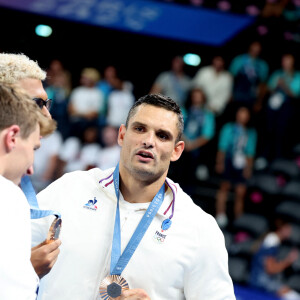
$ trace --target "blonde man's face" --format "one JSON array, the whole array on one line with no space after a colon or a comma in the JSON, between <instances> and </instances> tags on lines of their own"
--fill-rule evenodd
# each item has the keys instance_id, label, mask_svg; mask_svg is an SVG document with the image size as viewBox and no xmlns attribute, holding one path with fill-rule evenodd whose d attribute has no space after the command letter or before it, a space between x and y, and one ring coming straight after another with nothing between
<instances>
[{"instance_id":1,"label":"blonde man's face","mask_svg":"<svg viewBox=\"0 0 300 300\"><path fill-rule=\"evenodd\" d=\"M40 98L44 100L47 100L48 97L46 92L44 88L41 80L32 78L26 78L19 81L19 85L27 92L32 99L35 98ZM51 118L51 115L47 108L44 105L41 112L47 117Z\"/></svg>"}]
</instances>

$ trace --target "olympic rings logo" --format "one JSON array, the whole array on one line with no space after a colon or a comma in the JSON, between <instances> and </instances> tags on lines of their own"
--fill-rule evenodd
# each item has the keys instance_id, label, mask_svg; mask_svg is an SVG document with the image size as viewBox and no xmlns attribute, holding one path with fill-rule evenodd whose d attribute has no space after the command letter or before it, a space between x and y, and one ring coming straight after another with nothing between
<instances>
[{"instance_id":1,"label":"olympic rings logo","mask_svg":"<svg viewBox=\"0 0 300 300\"><path fill-rule=\"evenodd\" d=\"M157 235L157 232L153 237L153 238L155 241L156 242L160 244L162 244L165 240L166 237L164 237Z\"/></svg>"}]
</instances>

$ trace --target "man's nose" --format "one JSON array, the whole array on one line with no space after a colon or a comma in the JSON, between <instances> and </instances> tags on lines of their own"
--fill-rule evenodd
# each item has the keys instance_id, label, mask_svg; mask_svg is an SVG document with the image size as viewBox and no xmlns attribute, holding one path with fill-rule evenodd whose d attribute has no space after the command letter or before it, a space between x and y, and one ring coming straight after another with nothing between
<instances>
[{"instance_id":1,"label":"man's nose","mask_svg":"<svg viewBox=\"0 0 300 300\"><path fill-rule=\"evenodd\" d=\"M146 148L152 148L154 147L155 135L154 133L150 132L148 132L144 137L143 146L144 144Z\"/></svg>"}]
</instances>

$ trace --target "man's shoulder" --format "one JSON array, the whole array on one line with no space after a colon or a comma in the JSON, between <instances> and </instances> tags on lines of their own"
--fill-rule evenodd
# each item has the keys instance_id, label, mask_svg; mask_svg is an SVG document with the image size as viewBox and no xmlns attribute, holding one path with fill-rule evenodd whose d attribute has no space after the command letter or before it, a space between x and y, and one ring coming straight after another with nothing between
<instances>
[{"instance_id":1,"label":"man's shoulder","mask_svg":"<svg viewBox=\"0 0 300 300\"><path fill-rule=\"evenodd\" d=\"M49 187L54 186L60 185L65 186L69 184L71 184L75 189L77 185L81 189L83 184L89 183L94 184L98 184L99 182L100 181L113 173L114 168L109 169L105 170L101 170L100 168L95 168L85 171L79 170L66 173L61 177L53 182Z\"/></svg>"},{"instance_id":2,"label":"man's shoulder","mask_svg":"<svg viewBox=\"0 0 300 300\"><path fill-rule=\"evenodd\" d=\"M14 194L21 197L25 197L25 196L20 188L15 184L11 181L7 179L3 176L0 175L0 180L1 194L6 196L10 196L13 194Z\"/></svg>"},{"instance_id":3,"label":"man's shoulder","mask_svg":"<svg viewBox=\"0 0 300 300\"><path fill-rule=\"evenodd\" d=\"M12 205L18 207L19 209L22 208L29 209L28 203L24 193L22 191L20 187L19 187L11 181L0 175L0 185L1 195L3 196L5 201L2 201L1 205L4 210L6 205L8 209L12 208ZM12 201L7 201L10 200L13 199Z\"/></svg>"}]
</instances>

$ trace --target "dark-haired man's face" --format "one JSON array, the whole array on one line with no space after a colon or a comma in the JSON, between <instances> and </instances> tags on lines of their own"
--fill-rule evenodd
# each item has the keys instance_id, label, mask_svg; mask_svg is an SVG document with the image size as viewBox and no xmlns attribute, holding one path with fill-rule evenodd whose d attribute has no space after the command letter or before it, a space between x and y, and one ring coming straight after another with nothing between
<instances>
[{"instance_id":1,"label":"dark-haired man's face","mask_svg":"<svg viewBox=\"0 0 300 300\"><path fill-rule=\"evenodd\" d=\"M118 144L122 147L121 152L120 163L124 168L128 174L141 181L153 181L158 179L162 176L166 176L169 167L170 161L176 161L180 156L184 148L184 142L180 141L176 143L176 139L178 134L178 127L177 129L178 117L174 112L156 106L143 104L136 108L136 112L129 121L127 129L125 125L121 125L118 138Z\"/></svg>"}]
</instances>

